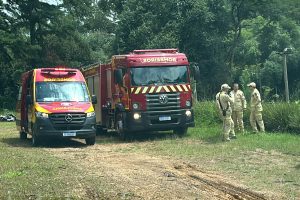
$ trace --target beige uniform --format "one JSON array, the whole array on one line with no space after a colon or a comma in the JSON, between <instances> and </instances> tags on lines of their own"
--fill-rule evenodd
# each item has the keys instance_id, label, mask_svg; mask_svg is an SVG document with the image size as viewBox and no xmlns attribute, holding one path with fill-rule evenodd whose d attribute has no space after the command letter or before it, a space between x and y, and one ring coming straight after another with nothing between
<instances>
[{"instance_id":1,"label":"beige uniform","mask_svg":"<svg viewBox=\"0 0 300 200\"><path fill-rule=\"evenodd\" d=\"M261 102L261 97L259 91L255 88L251 94L251 110L250 119L250 123L254 132L258 132L257 126L256 123L259 125L260 131L264 132L265 130L264 123L262 117L262 112L263 110Z\"/></svg>"},{"instance_id":2,"label":"beige uniform","mask_svg":"<svg viewBox=\"0 0 300 200\"><path fill-rule=\"evenodd\" d=\"M223 120L223 138L224 140L229 139L229 134L231 133L232 136L235 136L234 127L234 123L231 117L232 113L232 109L230 105L234 103L234 99L224 92L222 91L220 94L220 104L221 104L220 108L220 112L222 112L221 105L223 109L226 110L226 116L222 116Z\"/></svg>"},{"instance_id":3,"label":"beige uniform","mask_svg":"<svg viewBox=\"0 0 300 200\"><path fill-rule=\"evenodd\" d=\"M219 100L220 94L220 93L219 91L216 95L215 99L216 101L216 105L220 119L223 121L223 118L220 106Z\"/></svg>"},{"instance_id":4,"label":"beige uniform","mask_svg":"<svg viewBox=\"0 0 300 200\"><path fill-rule=\"evenodd\" d=\"M234 90L230 92L231 97L233 97L234 101L234 102L232 105L232 118L234 122L235 130L242 131L240 132L244 133L243 114L243 109L246 109L247 103L243 92L240 90L234 91Z\"/></svg>"}]
</instances>

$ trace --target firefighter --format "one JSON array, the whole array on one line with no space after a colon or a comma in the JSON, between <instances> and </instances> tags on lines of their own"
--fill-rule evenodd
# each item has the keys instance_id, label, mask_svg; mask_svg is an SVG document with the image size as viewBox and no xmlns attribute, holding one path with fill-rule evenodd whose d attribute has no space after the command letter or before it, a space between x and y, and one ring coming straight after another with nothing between
<instances>
[{"instance_id":1,"label":"firefighter","mask_svg":"<svg viewBox=\"0 0 300 200\"><path fill-rule=\"evenodd\" d=\"M220 107L220 111L222 112L223 124L223 141L230 141L230 137L231 139L235 139L236 137L234 130L234 123L231 117L232 111L231 104L235 103L234 102L234 99L228 95L228 94L230 87L228 84L223 84L221 87L221 91L218 99Z\"/></svg>"},{"instance_id":2,"label":"firefighter","mask_svg":"<svg viewBox=\"0 0 300 200\"><path fill-rule=\"evenodd\" d=\"M239 86L236 82L233 86L233 90L230 92L230 96L233 97L234 101L233 105L232 106L232 118L234 122L235 129L243 134L244 134L243 114L243 110L245 110L247 105L247 103L244 94L240 89L239 91Z\"/></svg>"},{"instance_id":3,"label":"firefighter","mask_svg":"<svg viewBox=\"0 0 300 200\"><path fill-rule=\"evenodd\" d=\"M256 88L256 84L253 82L252 82L247 85L250 88L251 92L251 106L250 123L251 125L254 133L258 133L258 131L257 124L258 124L260 131L263 132L265 131L264 123L262 117L262 112L263 110L261 102L261 97L259 92Z\"/></svg>"}]
</instances>

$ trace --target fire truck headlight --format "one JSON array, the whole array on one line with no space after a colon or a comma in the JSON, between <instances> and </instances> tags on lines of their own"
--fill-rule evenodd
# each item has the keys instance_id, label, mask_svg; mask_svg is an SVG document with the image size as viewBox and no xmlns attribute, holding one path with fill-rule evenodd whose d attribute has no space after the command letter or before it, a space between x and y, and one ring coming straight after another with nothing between
<instances>
[{"instance_id":1,"label":"fire truck headlight","mask_svg":"<svg viewBox=\"0 0 300 200\"><path fill-rule=\"evenodd\" d=\"M133 109L139 109L139 104L137 103L133 103L132 105Z\"/></svg>"},{"instance_id":2,"label":"fire truck headlight","mask_svg":"<svg viewBox=\"0 0 300 200\"><path fill-rule=\"evenodd\" d=\"M188 109L185 113L185 114L187 117L191 117L192 115L191 111L189 110Z\"/></svg>"},{"instance_id":3,"label":"fire truck headlight","mask_svg":"<svg viewBox=\"0 0 300 200\"><path fill-rule=\"evenodd\" d=\"M48 114L47 113L39 112L35 112L36 117L39 118L48 118Z\"/></svg>"},{"instance_id":4,"label":"fire truck headlight","mask_svg":"<svg viewBox=\"0 0 300 200\"><path fill-rule=\"evenodd\" d=\"M90 117L94 117L95 116L95 112L91 112L87 113L87 115L88 119Z\"/></svg>"},{"instance_id":5,"label":"fire truck headlight","mask_svg":"<svg viewBox=\"0 0 300 200\"><path fill-rule=\"evenodd\" d=\"M186 102L186 107L190 107L191 106L191 102L192 101L188 100Z\"/></svg>"},{"instance_id":6,"label":"fire truck headlight","mask_svg":"<svg viewBox=\"0 0 300 200\"><path fill-rule=\"evenodd\" d=\"M141 115L138 113L134 113L133 117L136 121L137 120L141 118Z\"/></svg>"}]
</instances>

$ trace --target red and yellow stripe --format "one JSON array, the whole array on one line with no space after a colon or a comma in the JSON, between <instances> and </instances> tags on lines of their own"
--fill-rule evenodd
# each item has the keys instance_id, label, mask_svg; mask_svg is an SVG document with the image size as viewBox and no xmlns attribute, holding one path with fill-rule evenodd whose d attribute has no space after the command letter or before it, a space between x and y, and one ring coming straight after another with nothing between
<instances>
[{"instance_id":1,"label":"red and yellow stripe","mask_svg":"<svg viewBox=\"0 0 300 200\"><path fill-rule=\"evenodd\" d=\"M138 94L159 93L163 92L167 93L178 92L186 92L191 91L191 86L188 84L182 84L178 85L173 85L155 86L144 86L132 87L131 90L131 94Z\"/></svg>"}]
</instances>

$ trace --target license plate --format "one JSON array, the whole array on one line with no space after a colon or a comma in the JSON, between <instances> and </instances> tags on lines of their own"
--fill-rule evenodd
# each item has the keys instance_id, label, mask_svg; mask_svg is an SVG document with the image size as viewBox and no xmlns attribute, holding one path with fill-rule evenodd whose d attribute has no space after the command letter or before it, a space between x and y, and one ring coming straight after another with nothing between
<instances>
[{"instance_id":1,"label":"license plate","mask_svg":"<svg viewBox=\"0 0 300 200\"><path fill-rule=\"evenodd\" d=\"M76 136L76 132L63 132L63 136L65 137L69 137Z\"/></svg>"},{"instance_id":2,"label":"license plate","mask_svg":"<svg viewBox=\"0 0 300 200\"><path fill-rule=\"evenodd\" d=\"M159 116L159 121L170 121L171 119L171 117L169 116L161 116L160 118Z\"/></svg>"}]
</instances>

